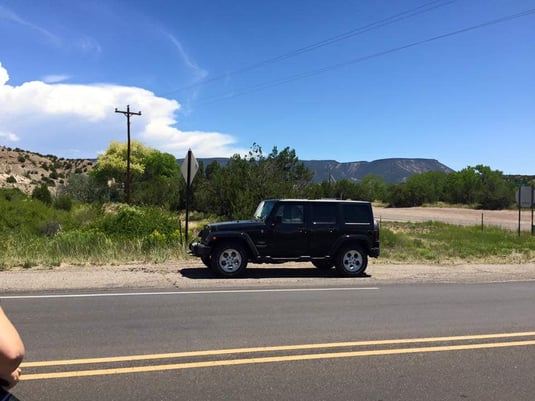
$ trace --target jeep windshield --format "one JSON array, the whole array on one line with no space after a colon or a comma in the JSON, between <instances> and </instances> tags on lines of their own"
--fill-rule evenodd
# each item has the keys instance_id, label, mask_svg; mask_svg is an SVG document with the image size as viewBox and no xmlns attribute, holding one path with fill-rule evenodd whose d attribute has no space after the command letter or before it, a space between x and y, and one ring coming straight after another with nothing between
<instances>
[{"instance_id":1,"label":"jeep windshield","mask_svg":"<svg viewBox=\"0 0 535 401\"><path fill-rule=\"evenodd\" d=\"M258 206L254 214L254 218L256 219L265 220L265 219L270 213L276 201L262 201Z\"/></svg>"}]
</instances>

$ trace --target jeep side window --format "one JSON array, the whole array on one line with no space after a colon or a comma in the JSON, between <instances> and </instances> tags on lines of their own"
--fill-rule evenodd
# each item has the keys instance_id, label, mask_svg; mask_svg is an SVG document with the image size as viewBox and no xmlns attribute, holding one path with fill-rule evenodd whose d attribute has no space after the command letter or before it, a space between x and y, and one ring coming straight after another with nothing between
<instances>
[{"instance_id":1,"label":"jeep side window","mask_svg":"<svg viewBox=\"0 0 535 401\"><path fill-rule=\"evenodd\" d=\"M343 205L344 221L345 223L354 224L370 224L370 211L368 205L360 204L354 204L352 205Z\"/></svg>"},{"instance_id":2,"label":"jeep side window","mask_svg":"<svg viewBox=\"0 0 535 401\"><path fill-rule=\"evenodd\" d=\"M275 202L273 201L262 201L258 206L254 214L254 218L263 220L269 215L275 204Z\"/></svg>"},{"instance_id":3,"label":"jeep side window","mask_svg":"<svg viewBox=\"0 0 535 401\"><path fill-rule=\"evenodd\" d=\"M304 224L304 218L303 205L282 204L284 205L280 205L275 215L276 221L279 221L284 224Z\"/></svg>"},{"instance_id":4,"label":"jeep side window","mask_svg":"<svg viewBox=\"0 0 535 401\"><path fill-rule=\"evenodd\" d=\"M311 209L312 211L312 224L336 224L336 204L313 204Z\"/></svg>"}]
</instances>

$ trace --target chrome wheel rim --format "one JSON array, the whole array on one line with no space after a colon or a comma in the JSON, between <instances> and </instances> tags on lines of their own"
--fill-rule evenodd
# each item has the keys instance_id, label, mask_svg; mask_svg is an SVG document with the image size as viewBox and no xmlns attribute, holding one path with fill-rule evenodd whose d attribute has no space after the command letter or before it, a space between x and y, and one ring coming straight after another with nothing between
<instances>
[{"instance_id":1,"label":"chrome wheel rim","mask_svg":"<svg viewBox=\"0 0 535 401\"><path fill-rule=\"evenodd\" d=\"M363 262L363 258L360 252L355 250L350 250L345 253L343 259L343 265L345 270L349 272L353 272L359 270L362 266Z\"/></svg>"},{"instance_id":2,"label":"chrome wheel rim","mask_svg":"<svg viewBox=\"0 0 535 401\"><path fill-rule=\"evenodd\" d=\"M235 249L230 248L224 250L220 255L218 262L220 267L222 271L230 273L234 272L239 269L242 264L242 258L240 253Z\"/></svg>"}]
</instances>

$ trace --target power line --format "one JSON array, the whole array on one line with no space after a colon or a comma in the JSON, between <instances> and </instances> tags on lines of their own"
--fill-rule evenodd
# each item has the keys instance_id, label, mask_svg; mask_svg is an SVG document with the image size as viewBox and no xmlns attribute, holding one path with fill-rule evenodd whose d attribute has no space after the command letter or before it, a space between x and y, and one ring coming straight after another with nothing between
<instances>
[{"instance_id":1,"label":"power line","mask_svg":"<svg viewBox=\"0 0 535 401\"><path fill-rule=\"evenodd\" d=\"M229 78L231 76L237 75L269 65L277 63L323 47L331 45L336 43L392 24L433 10L453 3L458 0L434 0L421 5L401 12L388 17L334 36L274 57L237 69L233 71L210 78L200 82L177 89L161 94L164 96L177 92L195 88L214 82Z\"/></svg>"},{"instance_id":2,"label":"power line","mask_svg":"<svg viewBox=\"0 0 535 401\"><path fill-rule=\"evenodd\" d=\"M535 14L535 9L530 9L525 11L478 24L465 28L418 41L379 52L369 55L356 58L345 62L298 74L276 80L263 83L237 93L233 93L225 96L216 97L203 101L199 104L210 104L260 91L266 89L278 86L324 73L350 65L359 63L408 49L414 47L479 29L505 22L515 19Z\"/></svg>"}]
</instances>

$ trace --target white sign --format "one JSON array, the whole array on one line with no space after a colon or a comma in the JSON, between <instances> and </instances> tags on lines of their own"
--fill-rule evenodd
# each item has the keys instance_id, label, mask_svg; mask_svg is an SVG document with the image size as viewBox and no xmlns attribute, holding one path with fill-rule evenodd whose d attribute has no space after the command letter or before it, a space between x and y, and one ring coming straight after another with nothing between
<instances>
[{"instance_id":1,"label":"white sign","mask_svg":"<svg viewBox=\"0 0 535 401\"><path fill-rule=\"evenodd\" d=\"M530 208L535 205L533 205L533 204L535 197L535 192L532 186L523 186L518 190L516 192L516 201L518 205L522 208Z\"/></svg>"},{"instance_id":2,"label":"white sign","mask_svg":"<svg viewBox=\"0 0 535 401\"><path fill-rule=\"evenodd\" d=\"M188 186L192 184L191 183L199 168L199 165L192 152L190 148L187 154L181 167L181 171L184 178L185 179ZM188 165L189 167L189 183L188 180Z\"/></svg>"}]
</instances>

